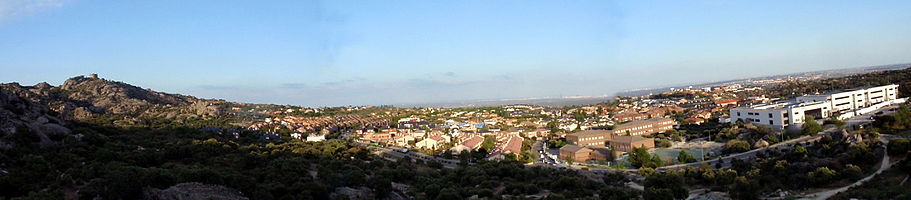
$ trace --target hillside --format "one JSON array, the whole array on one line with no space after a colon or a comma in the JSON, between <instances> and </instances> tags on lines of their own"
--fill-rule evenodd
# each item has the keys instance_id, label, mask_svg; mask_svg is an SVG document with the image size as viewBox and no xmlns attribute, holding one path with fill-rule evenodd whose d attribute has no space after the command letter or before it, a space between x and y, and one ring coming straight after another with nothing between
<instances>
[{"instance_id":1,"label":"hillside","mask_svg":"<svg viewBox=\"0 0 911 200\"><path fill-rule=\"evenodd\" d=\"M68 79L63 85L54 87L46 83L40 83L33 86L22 86L16 83L0 84L1 88L31 102L47 106L50 110L56 113L56 117L66 120L84 121L103 117L118 125L127 125L141 123L146 119L209 118L219 115L221 112L217 105L226 102L219 100L209 100L201 99L190 96L157 92L150 89L145 89L128 84L99 78L95 75L86 76L79 76Z\"/></svg>"}]
</instances>

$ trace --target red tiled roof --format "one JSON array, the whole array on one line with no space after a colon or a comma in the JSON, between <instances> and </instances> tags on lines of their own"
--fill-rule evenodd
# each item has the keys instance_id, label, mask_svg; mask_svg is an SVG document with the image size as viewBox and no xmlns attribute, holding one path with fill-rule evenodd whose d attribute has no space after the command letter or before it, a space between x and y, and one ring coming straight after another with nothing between
<instances>
[{"instance_id":1,"label":"red tiled roof","mask_svg":"<svg viewBox=\"0 0 911 200\"><path fill-rule=\"evenodd\" d=\"M472 137L465 141L460 144L471 148L476 148L483 142L484 138L479 136L472 136Z\"/></svg>"}]
</instances>

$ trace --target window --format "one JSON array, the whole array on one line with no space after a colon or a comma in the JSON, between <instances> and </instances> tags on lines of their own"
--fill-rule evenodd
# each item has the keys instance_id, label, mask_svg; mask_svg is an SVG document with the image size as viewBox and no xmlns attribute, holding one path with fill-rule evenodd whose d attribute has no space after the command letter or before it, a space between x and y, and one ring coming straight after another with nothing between
<instances>
[{"instance_id":1,"label":"window","mask_svg":"<svg viewBox=\"0 0 911 200\"><path fill-rule=\"evenodd\" d=\"M772 113L770 113L768 114L769 118L772 118L772 116L773 118Z\"/></svg>"},{"instance_id":2,"label":"window","mask_svg":"<svg viewBox=\"0 0 911 200\"><path fill-rule=\"evenodd\" d=\"M785 113L784 112L783 117L787 118L789 115L789 113Z\"/></svg>"},{"instance_id":3,"label":"window","mask_svg":"<svg viewBox=\"0 0 911 200\"><path fill-rule=\"evenodd\" d=\"M769 120L769 124L771 125L775 124L773 122L773 120Z\"/></svg>"}]
</instances>

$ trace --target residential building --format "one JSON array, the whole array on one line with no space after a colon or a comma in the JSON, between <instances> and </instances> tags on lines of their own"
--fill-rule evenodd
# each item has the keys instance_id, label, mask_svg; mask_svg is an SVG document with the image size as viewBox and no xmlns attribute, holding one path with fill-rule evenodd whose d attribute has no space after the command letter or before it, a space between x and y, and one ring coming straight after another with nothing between
<instances>
[{"instance_id":1,"label":"residential building","mask_svg":"<svg viewBox=\"0 0 911 200\"><path fill-rule=\"evenodd\" d=\"M673 119L667 118L651 118L653 119L634 121L617 125L610 131L615 135L648 135L667 131L673 129L673 126L677 124Z\"/></svg>"},{"instance_id":2,"label":"residential building","mask_svg":"<svg viewBox=\"0 0 911 200\"><path fill-rule=\"evenodd\" d=\"M621 152L631 152L635 148L643 148L650 149L655 148L654 139L641 137L642 136L637 136L615 136L611 139L608 142L611 148L616 151Z\"/></svg>"},{"instance_id":3,"label":"residential building","mask_svg":"<svg viewBox=\"0 0 911 200\"><path fill-rule=\"evenodd\" d=\"M571 159L575 162L584 162L590 160L590 153L593 151L590 149L582 146L572 145L565 145L559 149L560 154L560 158L565 160L569 160Z\"/></svg>"},{"instance_id":4,"label":"residential building","mask_svg":"<svg viewBox=\"0 0 911 200\"><path fill-rule=\"evenodd\" d=\"M480 149L480 147L483 142L484 138L476 135L472 135L472 136L465 140L460 143L451 149L455 153L459 153L462 151L471 151Z\"/></svg>"},{"instance_id":5,"label":"residential building","mask_svg":"<svg viewBox=\"0 0 911 200\"><path fill-rule=\"evenodd\" d=\"M881 86L856 88L822 94L801 96L796 98L798 102L828 102L831 113L842 112L868 107L874 104L897 99L898 85L894 84Z\"/></svg>"},{"instance_id":6,"label":"residential building","mask_svg":"<svg viewBox=\"0 0 911 200\"><path fill-rule=\"evenodd\" d=\"M588 131L583 131L566 135L565 137L569 143L574 145L583 146L604 147L607 140L612 136L610 131L606 130L586 130Z\"/></svg>"},{"instance_id":7,"label":"residential building","mask_svg":"<svg viewBox=\"0 0 911 200\"><path fill-rule=\"evenodd\" d=\"M571 158L575 162L585 162L590 160L594 160L605 161L611 160L617 156L611 154L612 151L606 148L587 147L583 146L571 145L567 145L559 149L561 159L567 160Z\"/></svg>"},{"instance_id":8,"label":"residential building","mask_svg":"<svg viewBox=\"0 0 911 200\"><path fill-rule=\"evenodd\" d=\"M739 121L759 125L763 125L778 129L783 129L792 125L804 123L803 119L809 116L815 119L820 119L829 117L831 112L828 102L804 102L790 101L788 102L778 102L731 109L730 114L732 123Z\"/></svg>"},{"instance_id":9,"label":"residential building","mask_svg":"<svg viewBox=\"0 0 911 200\"><path fill-rule=\"evenodd\" d=\"M433 150L437 149L443 145L446 141L446 139L440 136L433 136L428 138L427 138L416 143L415 146L418 148L429 149L433 149Z\"/></svg>"},{"instance_id":10,"label":"residential building","mask_svg":"<svg viewBox=\"0 0 911 200\"><path fill-rule=\"evenodd\" d=\"M731 124L739 121L759 125L763 125L778 129L782 129L793 126L803 124L806 117L812 117L815 119L822 119L848 112L871 106L878 103L887 102L897 99L897 89L898 85L893 84L884 86L857 88L823 94L802 96L790 101L786 101L755 105L748 107L735 108L730 110Z\"/></svg>"},{"instance_id":11,"label":"residential building","mask_svg":"<svg viewBox=\"0 0 911 200\"><path fill-rule=\"evenodd\" d=\"M311 134L307 136L306 141L312 142L325 141L326 139L324 134Z\"/></svg>"}]
</instances>

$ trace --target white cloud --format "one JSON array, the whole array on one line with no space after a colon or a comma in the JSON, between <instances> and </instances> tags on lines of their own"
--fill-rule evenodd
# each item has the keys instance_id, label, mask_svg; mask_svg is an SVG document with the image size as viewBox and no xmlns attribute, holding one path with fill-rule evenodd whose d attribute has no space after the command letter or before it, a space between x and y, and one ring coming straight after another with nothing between
<instances>
[{"instance_id":1,"label":"white cloud","mask_svg":"<svg viewBox=\"0 0 911 200\"><path fill-rule=\"evenodd\" d=\"M33 15L47 10L59 8L63 6L68 0L0 0L0 22L2 22L21 17L25 17Z\"/></svg>"}]
</instances>

